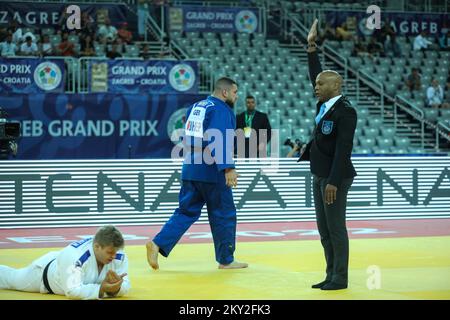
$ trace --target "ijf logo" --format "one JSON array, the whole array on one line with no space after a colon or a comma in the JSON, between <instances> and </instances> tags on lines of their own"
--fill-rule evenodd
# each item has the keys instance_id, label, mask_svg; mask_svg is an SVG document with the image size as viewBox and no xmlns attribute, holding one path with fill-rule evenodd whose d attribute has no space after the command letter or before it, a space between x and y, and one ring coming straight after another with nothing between
<instances>
[{"instance_id":1,"label":"ijf logo","mask_svg":"<svg viewBox=\"0 0 450 320\"><path fill-rule=\"evenodd\" d=\"M60 69L55 63L49 62L44 62L39 64L36 68L34 72L34 80L37 86L45 91L49 91L54 89L58 87L62 80L62 74Z\"/></svg>"},{"instance_id":2,"label":"ijf logo","mask_svg":"<svg viewBox=\"0 0 450 320\"><path fill-rule=\"evenodd\" d=\"M193 87L196 78L195 73L192 67L186 64L176 64L171 70L169 74L169 81L171 85L175 90L180 91L187 91Z\"/></svg>"},{"instance_id":3,"label":"ijf logo","mask_svg":"<svg viewBox=\"0 0 450 320\"><path fill-rule=\"evenodd\" d=\"M235 21L235 25L238 31L241 32L252 33L256 31L257 27L257 23L258 23L256 15L251 11L247 10L244 10L239 12L236 16Z\"/></svg>"}]
</instances>

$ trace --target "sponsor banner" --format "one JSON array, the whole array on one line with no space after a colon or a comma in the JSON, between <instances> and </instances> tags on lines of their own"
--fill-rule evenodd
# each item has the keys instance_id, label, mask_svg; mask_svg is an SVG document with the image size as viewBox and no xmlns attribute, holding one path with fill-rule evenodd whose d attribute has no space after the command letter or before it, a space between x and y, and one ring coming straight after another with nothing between
<instances>
[{"instance_id":1,"label":"sponsor banner","mask_svg":"<svg viewBox=\"0 0 450 320\"><path fill-rule=\"evenodd\" d=\"M128 22L129 30L135 31L137 23L137 19L127 8L125 4L99 4L89 3L91 4L71 2L70 3L58 2L47 3L43 2L8 2L2 1L0 7L0 25L10 25L13 21L17 22L19 26L24 27L41 29L51 27L60 29L62 16L67 7L71 5L78 5L81 13L87 13L98 24L108 17L113 26L119 27L122 22ZM77 18L69 13L68 18Z\"/></svg>"},{"instance_id":2,"label":"sponsor banner","mask_svg":"<svg viewBox=\"0 0 450 320\"><path fill-rule=\"evenodd\" d=\"M169 13L171 31L197 32L219 32L248 33L261 32L261 27L259 21L259 10L256 8L243 8L219 7L181 6L183 7L171 7Z\"/></svg>"},{"instance_id":3,"label":"sponsor banner","mask_svg":"<svg viewBox=\"0 0 450 320\"><path fill-rule=\"evenodd\" d=\"M65 72L63 60L35 59L14 58L0 59L0 92L27 93L25 94L52 92L64 92L64 78Z\"/></svg>"},{"instance_id":4,"label":"sponsor banner","mask_svg":"<svg viewBox=\"0 0 450 320\"><path fill-rule=\"evenodd\" d=\"M44 94L26 95L13 94L9 95L0 95L0 105L8 114L8 121L21 123L21 136L18 141L18 152L17 159L104 159L151 158L170 157L174 144L171 140L172 133L184 127L186 111L191 104L205 98L205 96L195 95L170 94L162 95L144 95L132 94L128 95L110 94Z\"/></svg>"},{"instance_id":5,"label":"sponsor banner","mask_svg":"<svg viewBox=\"0 0 450 320\"><path fill-rule=\"evenodd\" d=\"M91 61L89 70L90 78L90 92L133 93L198 93L199 82L198 71L198 65L196 61L185 61L151 60L142 61L130 60L101 60L97 61Z\"/></svg>"},{"instance_id":6,"label":"sponsor banner","mask_svg":"<svg viewBox=\"0 0 450 320\"><path fill-rule=\"evenodd\" d=\"M53 227L77 227L109 224L120 225L148 225L165 223L177 207L181 180L181 160L175 160L170 159L107 160L0 161L0 228ZM352 159L358 174L355 178L348 195L346 214L347 220L398 219L406 220L423 218L436 219L449 218L450 186L450 156L432 157L356 157ZM308 163L297 163L295 158L281 159L237 159L236 166L240 176L238 186L232 190L237 213L238 222L316 221L313 194L313 180ZM199 222L208 222L207 209L205 205Z\"/></svg>"},{"instance_id":7,"label":"sponsor banner","mask_svg":"<svg viewBox=\"0 0 450 320\"><path fill-rule=\"evenodd\" d=\"M450 14L421 13L389 12L381 11L381 25L382 27L387 20L397 35L404 36L413 36L417 35L422 31L427 31L429 36L433 37L441 35L443 29L448 31L448 26L447 25L450 18ZM325 14L327 23L334 28L338 27L345 22L349 26L356 29L359 35L371 36L375 30L367 28L366 23L370 15L364 11L327 11Z\"/></svg>"}]
</instances>

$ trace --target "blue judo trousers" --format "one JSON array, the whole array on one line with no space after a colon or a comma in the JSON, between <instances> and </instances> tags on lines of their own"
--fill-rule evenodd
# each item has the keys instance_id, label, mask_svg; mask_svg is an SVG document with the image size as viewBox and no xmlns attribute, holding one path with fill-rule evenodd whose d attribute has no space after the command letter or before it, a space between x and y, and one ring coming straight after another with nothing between
<instances>
[{"instance_id":1,"label":"blue judo trousers","mask_svg":"<svg viewBox=\"0 0 450 320\"><path fill-rule=\"evenodd\" d=\"M234 168L234 162L232 158L233 150L233 144L226 139L227 130L234 133L236 126L235 116L231 108L221 100L210 95L206 100L202 100L189 108L186 115L185 137L188 147L193 147L195 139L200 139L201 150L193 150L188 153L183 164L182 173L182 183L179 195L179 206L157 235L153 239L154 243L159 246L161 255L167 257L183 235L193 223L199 219L202 209L206 203L209 222L214 242L216 261L221 264L228 264L234 261L236 226L236 211L231 188L226 185L224 169ZM214 163L208 163L203 160L202 153L209 142L204 140L204 132L209 129L214 129L220 132L223 136L222 142L219 146L221 152L213 153ZM217 154L223 155L220 159Z\"/></svg>"}]
</instances>

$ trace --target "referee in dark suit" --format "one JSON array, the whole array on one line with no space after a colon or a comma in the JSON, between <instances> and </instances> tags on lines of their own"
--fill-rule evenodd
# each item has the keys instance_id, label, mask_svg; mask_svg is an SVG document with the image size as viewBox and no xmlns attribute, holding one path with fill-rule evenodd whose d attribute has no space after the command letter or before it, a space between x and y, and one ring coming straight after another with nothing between
<instances>
[{"instance_id":1,"label":"referee in dark suit","mask_svg":"<svg viewBox=\"0 0 450 320\"><path fill-rule=\"evenodd\" d=\"M322 71L315 42L317 34L317 18L313 24L308 35L308 59L310 79L314 88L318 102L316 106L316 124L311 141L303 147L299 160L309 160L311 172L313 176L313 192L318 229L326 260L326 279L320 283L313 285L312 288L319 288L323 290L336 290L348 288L349 241L346 226L346 209L347 195L356 173L351 161L351 154L353 146L353 141L357 120L356 112L347 99L341 94L342 78L337 72L330 70Z\"/></svg>"}]
</instances>

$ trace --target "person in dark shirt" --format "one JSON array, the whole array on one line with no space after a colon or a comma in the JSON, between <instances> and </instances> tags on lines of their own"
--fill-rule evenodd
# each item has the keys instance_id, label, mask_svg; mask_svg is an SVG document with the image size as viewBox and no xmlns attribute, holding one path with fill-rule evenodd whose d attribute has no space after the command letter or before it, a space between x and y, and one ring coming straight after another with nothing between
<instances>
[{"instance_id":1,"label":"person in dark shirt","mask_svg":"<svg viewBox=\"0 0 450 320\"><path fill-rule=\"evenodd\" d=\"M111 50L108 51L106 55L109 59L114 59L122 57L122 55L118 52L117 48L117 44L115 43L114 42L111 46Z\"/></svg>"}]
</instances>

